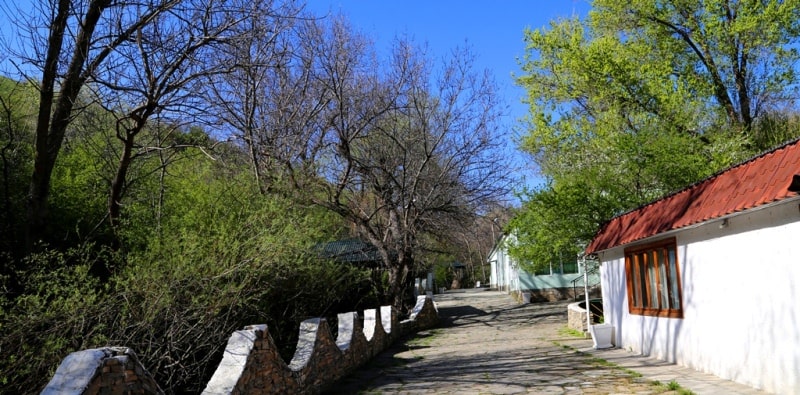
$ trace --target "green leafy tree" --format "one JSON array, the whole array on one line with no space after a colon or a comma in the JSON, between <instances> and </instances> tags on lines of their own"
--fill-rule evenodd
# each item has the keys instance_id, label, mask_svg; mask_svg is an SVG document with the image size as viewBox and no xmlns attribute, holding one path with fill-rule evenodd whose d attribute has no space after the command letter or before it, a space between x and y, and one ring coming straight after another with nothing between
<instances>
[{"instance_id":1,"label":"green leafy tree","mask_svg":"<svg viewBox=\"0 0 800 395\"><path fill-rule=\"evenodd\" d=\"M799 58L797 48L800 31L800 2L795 0L783 1L748 1L706 0L698 2L682 0L638 0L626 2L607 0L597 0L593 3L592 26L599 35L615 35L626 44L642 42L649 48L664 48L674 52L682 67L677 70L676 78L691 81L690 86L704 85L704 92L725 115L729 125L744 134L759 133L754 127L762 115L791 100L787 95L794 89L797 82L795 64Z\"/></svg>"},{"instance_id":2,"label":"green leafy tree","mask_svg":"<svg viewBox=\"0 0 800 395\"><path fill-rule=\"evenodd\" d=\"M797 77L794 72L799 7L797 2L706 1L702 2L648 0L624 2L596 0L587 20L570 19L553 22L549 27L525 32L527 49L518 83L527 90L530 109L527 132L520 137L521 149L531 154L548 183L542 190L527 195L521 215L511 223L521 242L513 251L524 259L546 259L565 246L579 246L588 242L600 224L612 216L679 189L763 148L769 143L798 134L788 129L794 120L792 99Z\"/></svg>"}]
</instances>

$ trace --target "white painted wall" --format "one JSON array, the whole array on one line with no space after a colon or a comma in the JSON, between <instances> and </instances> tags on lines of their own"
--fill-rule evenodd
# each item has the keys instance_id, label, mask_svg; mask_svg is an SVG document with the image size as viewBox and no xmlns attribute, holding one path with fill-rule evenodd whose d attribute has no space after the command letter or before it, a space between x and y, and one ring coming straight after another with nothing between
<instances>
[{"instance_id":1,"label":"white painted wall","mask_svg":"<svg viewBox=\"0 0 800 395\"><path fill-rule=\"evenodd\" d=\"M490 284L492 288L496 288L508 292L519 292L534 289L561 288L567 288L573 285L572 281L576 278L582 278L582 268L578 273L543 275L534 275L520 268L518 262L508 254L507 250L501 247L493 250L488 259L491 271L490 278ZM499 242L501 245L507 241L509 236L505 236ZM597 284L597 278L593 276L589 284ZM583 287L582 279L578 286Z\"/></svg>"},{"instance_id":2,"label":"white painted wall","mask_svg":"<svg viewBox=\"0 0 800 395\"><path fill-rule=\"evenodd\" d=\"M615 344L619 347L673 362L770 392L782 394L800 394L800 211L798 198L775 206L730 217L728 227L720 228L721 220L715 220L697 227L675 233L677 244L683 295L684 319L674 319L639 316L628 313L626 280L624 270L624 246L600 253L605 320L615 326ZM642 243L658 240L663 237L652 237Z\"/></svg>"},{"instance_id":3,"label":"white painted wall","mask_svg":"<svg viewBox=\"0 0 800 395\"><path fill-rule=\"evenodd\" d=\"M516 262L509 256L505 248L500 247L493 250L489 257L491 269L490 283L491 287L506 291L510 291L515 290L514 285L519 283L515 279L515 274L517 270ZM502 245L506 241L508 236L505 236L498 241L498 245Z\"/></svg>"}]
</instances>

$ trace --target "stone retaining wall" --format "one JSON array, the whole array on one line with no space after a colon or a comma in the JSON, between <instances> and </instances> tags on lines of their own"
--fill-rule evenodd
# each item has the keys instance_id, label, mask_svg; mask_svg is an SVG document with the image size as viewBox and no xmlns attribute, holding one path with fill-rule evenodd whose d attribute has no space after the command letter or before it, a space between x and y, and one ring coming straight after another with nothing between
<instances>
[{"instance_id":1,"label":"stone retaining wall","mask_svg":"<svg viewBox=\"0 0 800 395\"><path fill-rule=\"evenodd\" d=\"M363 321L355 311L338 315L338 335L334 340L325 318L315 318L301 322L298 344L292 360L287 364L280 356L266 325L252 325L233 333L229 339L221 362L202 394L284 394L288 393L309 394L318 393L355 369L389 346L393 341L403 336L438 325L439 317L431 298L420 296L409 318L399 322L390 305L364 311ZM78 395L109 394L158 394L163 393L129 348L103 348L74 352L65 358L42 393L47 395L56 394Z\"/></svg>"},{"instance_id":2,"label":"stone retaining wall","mask_svg":"<svg viewBox=\"0 0 800 395\"><path fill-rule=\"evenodd\" d=\"M42 391L41 395L84 394L162 394L163 392L139 361L136 355L131 349L123 347L108 347L104 348L84 350L71 353L63 360L46 388Z\"/></svg>"},{"instance_id":3,"label":"stone retaining wall","mask_svg":"<svg viewBox=\"0 0 800 395\"><path fill-rule=\"evenodd\" d=\"M586 332L588 331L587 324L587 310L579 305L582 303L580 302L568 304L568 326L569 328L581 331Z\"/></svg>"},{"instance_id":4,"label":"stone retaining wall","mask_svg":"<svg viewBox=\"0 0 800 395\"><path fill-rule=\"evenodd\" d=\"M531 293L531 302L552 302L570 299L574 299L576 297L575 290L570 287L568 288L558 288L536 289L530 289L525 291Z\"/></svg>"}]
</instances>

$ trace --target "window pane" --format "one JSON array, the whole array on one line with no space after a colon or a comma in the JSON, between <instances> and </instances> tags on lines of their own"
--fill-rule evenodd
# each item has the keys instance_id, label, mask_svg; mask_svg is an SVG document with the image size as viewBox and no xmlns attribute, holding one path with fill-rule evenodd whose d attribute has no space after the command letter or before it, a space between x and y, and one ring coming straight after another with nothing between
<instances>
[{"instance_id":1,"label":"window pane","mask_svg":"<svg viewBox=\"0 0 800 395\"><path fill-rule=\"evenodd\" d=\"M639 291L640 299L640 307L647 307L648 302L647 299L647 272L645 254L638 254L637 258L639 266L640 276L640 293Z\"/></svg>"},{"instance_id":2,"label":"window pane","mask_svg":"<svg viewBox=\"0 0 800 395\"><path fill-rule=\"evenodd\" d=\"M654 308L658 308L658 297L656 277L656 270L655 263L653 259L647 259L647 270L648 286L647 290L649 294L648 303L647 307ZM646 258L651 258L650 256L646 256Z\"/></svg>"},{"instance_id":3,"label":"window pane","mask_svg":"<svg viewBox=\"0 0 800 395\"><path fill-rule=\"evenodd\" d=\"M677 269L676 255L675 251L673 247L668 249L669 266L670 278L670 290L671 288L670 297L671 301L669 306L674 309L680 308L680 304L679 295Z\"/></svg>"},{"instance_id":4,"label":"window pane","mask_svg":"<svg viewBox=\"0 0 800 395\"><path fill-rule=\"evenodd\" d=\"M660 307L663 308L670 308L669 302L667 269L665 249L660 249L654 252L657 256L657 261L659 273L659 281Z\"/></svg>"},{"instance_id":5,"label":"window pane","mask_svg":"<svg viewBox=\"0 0 800 395\"><path fill-rule=\"evenodd\" d=\"M551 275L551 270L549 262L547 265L539 266L535 269L534 275Z\"/></svg>"},{"instance_id":6,"label":"window pane","mask_svg":"<svg viewBox=\"0 0 800 395\"><path fill-rule=\"evenodd\" d=\"M638 255L633 254L635 255L631 255L631 261L633 277L633 299L635 307L642 307L642 274L642 267L641 262Z\"/></svg>"}]
</instances>

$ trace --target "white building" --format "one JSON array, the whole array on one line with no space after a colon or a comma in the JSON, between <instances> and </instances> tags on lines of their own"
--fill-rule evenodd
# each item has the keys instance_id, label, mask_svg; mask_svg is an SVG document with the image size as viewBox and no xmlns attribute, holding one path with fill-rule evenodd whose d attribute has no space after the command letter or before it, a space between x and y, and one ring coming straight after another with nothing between
<instances>
[{"instance_id":1,"label":"white building","mask_svg":"<svg viewBox=\"0 0 800 395\"><path fill-rule=\"evenodd\" d=\"M490 277L490 287L518 295L521 299L524 292L530 295L532 301L552 301L573 298L584 293L584 287L582 271L577 262L577 257L567 257L561 262L552 262L545 266L540 272L531 273L523 269L515 259L508 254L505 243L515 241L511 235L503 235L496 243L489 255L488 260L491 272ZM593 273L590 277L590 284L599 285L599 276Z\"/></svg>"},{"instance_id":2,"label":"white building","mask_svg":"<svg viewBox=\"0 0 800 395\"><path fill-rule=\"evenodd\" d=\"M770 392L784 394L800 394L800 195L800 142L795 141L718 174L662 199L614 218L602 227L585 252L599 258L605 321L615 327L615 346L673 362Z\"/></svg>"}]
</instances>

